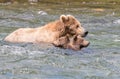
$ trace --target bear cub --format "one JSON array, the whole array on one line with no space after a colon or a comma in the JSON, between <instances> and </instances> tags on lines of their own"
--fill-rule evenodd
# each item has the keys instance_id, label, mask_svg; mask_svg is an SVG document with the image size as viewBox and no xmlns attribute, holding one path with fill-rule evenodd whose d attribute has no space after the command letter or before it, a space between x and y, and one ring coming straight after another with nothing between
<instances>
[{"instance_id":1,"label":"bear cub","mask_svg":"<svg viewBox=\"0 0 120 79\"><path fill-rule=\"evenodd\" d=\"M90 42L86 40L82 37L79 35L75 35L72 37L69 36L69 35L65 35L67 36L64 36L60 38L52 43L54 46L63 48L68 49L76 50L80 50L85 47L87 47L90 43Z\"/></svg>"}]
</instances>

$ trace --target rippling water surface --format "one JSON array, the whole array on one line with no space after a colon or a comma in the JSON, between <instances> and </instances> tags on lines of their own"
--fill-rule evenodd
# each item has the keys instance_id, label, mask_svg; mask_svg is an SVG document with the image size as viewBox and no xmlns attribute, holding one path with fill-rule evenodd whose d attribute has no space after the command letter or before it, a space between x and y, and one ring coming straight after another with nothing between
<instances>
[{"instance_id":1,"label":"rippling water surface","mask_svg":"<svg viewBox=\"0 0 120 79\"><path fill-rule=\"evenodd\" d=\"M120 11L117 5L117 3L110 3L106 5L107 4L101 3L91 3L75 1L73 3L71 2L48 2L30 3L32 4L26 3L18 3L16 2L12 4L0 4L0 79L119 79L120 77ZM19 43L15 44L6 42L3 41L4 37L13 31L19 28L24 27L36 27L41 26L47 23L55 20L58 19L61 14L71 14L75 16L81 23L83 27L89 31L89 35L85 38L91 42L90 46L79 51L75 51L66 49L62 49L52 46L54 45L48 44L41 44L23 43Z\"/></svg>"}]
</instances>

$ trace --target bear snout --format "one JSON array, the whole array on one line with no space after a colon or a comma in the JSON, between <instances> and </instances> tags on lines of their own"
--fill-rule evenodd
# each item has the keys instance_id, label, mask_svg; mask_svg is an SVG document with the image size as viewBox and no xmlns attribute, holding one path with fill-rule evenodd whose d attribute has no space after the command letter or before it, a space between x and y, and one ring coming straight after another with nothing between
<instances>
[{"instance_id":1,"label":"bear snout","mask_svg":"<svg viewBox=\"0 0 120 79\"><path fill-rule=\"evenodd\" d=\"M88 41L84 41L82 45L80 46L85 47L89 46L90 42Z\"/></svg>"},{"instance_id":2,"label":"bear snout","mask_svg":"<svg viewBox=\"0 0 120 79\"><path fill-rule=\"evenodd\" d=\"M80 45L80 49L81 49L85 47L89 46L90 42L87 42L86 45Z\"/></svg>"}]
</instances>

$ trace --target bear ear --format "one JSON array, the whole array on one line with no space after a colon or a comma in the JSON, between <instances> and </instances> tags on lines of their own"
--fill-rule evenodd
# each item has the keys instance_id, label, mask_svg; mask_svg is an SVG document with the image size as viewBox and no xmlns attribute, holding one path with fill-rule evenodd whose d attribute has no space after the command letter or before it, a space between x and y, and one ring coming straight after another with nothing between
<instances>
[{"instance_id":1,"label":"bear ear","mask_svg":"<svg viewBox=\"0 0 120 79\"><path fill-rule=\"evenodd\" d=\"M68 17L64 15L61 15L60 17L60 21L64 23L67 21L68 21Z\"/></svg>"},{"instance_id":2,"label":"bear ear","mask_svg":"<svg viewBox=\"0 0 120 79\"><path fill-rule=\"evenodd\" d=\"M67 15L68 19L75 19L75 17L71 15Z\"/></svg>"},{"instance_id":3,"label":"bear ear","mask_svg":"<svg viewBox=\"0 0 120 79\"><path fill-rule=\"evenodd\" d=\"M67 17L72 18L73 18L75 17L71 15L67 15Z\"/></svg>"}]
</instances>

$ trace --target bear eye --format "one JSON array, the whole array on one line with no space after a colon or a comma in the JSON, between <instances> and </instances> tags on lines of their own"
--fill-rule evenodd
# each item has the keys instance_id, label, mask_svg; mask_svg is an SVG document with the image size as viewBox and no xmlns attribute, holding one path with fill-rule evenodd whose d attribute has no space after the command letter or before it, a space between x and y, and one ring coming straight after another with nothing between
<instances>
[{"instance_id":1,"label":"bear eye","mask_svg":"<svg viewBox=\"0 0 120 79\"><path fill-rule=\"evenodd\" d=\"M78 28L80 26L78 25L75 27Z\"/></svg>"}]
</instances>

